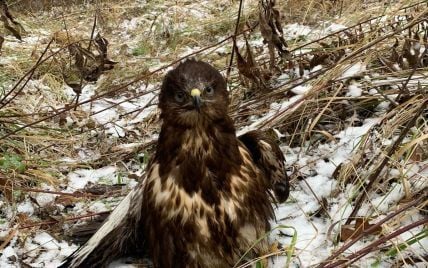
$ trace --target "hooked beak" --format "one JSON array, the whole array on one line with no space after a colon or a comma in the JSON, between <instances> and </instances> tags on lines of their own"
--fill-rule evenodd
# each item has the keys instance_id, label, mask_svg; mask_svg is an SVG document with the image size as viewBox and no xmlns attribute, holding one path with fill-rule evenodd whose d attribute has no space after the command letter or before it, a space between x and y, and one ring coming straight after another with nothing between
<instances>
[{"instance_id":1,"label":"hooked beak","mask_svg":"<svg viewBox=\"0 0 428 268\"><path fill-rule=\"evenodd\" d=\"M201 91L199 89L195 88L191 90L191 95L193 99L193 104L196 108L199 113L200 111L201 103L202 103L200 95L201 95Z\"/></svg>"}]
</instances>

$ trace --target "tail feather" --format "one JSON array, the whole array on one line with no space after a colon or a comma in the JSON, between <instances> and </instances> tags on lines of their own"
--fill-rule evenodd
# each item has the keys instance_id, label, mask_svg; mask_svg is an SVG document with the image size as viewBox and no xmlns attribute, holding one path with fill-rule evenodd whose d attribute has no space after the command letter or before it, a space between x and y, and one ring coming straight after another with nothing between
<instances>
[{"instance_id":1,"label":"tail feather","mask_svg":"<svg viewBox=\"0 0 428 268\"><path fill-rule=\"evenodd\" d=\"M138 230L140 227L142 211L143 183L136 187L123 199L97 231L88 241L65 260L59 267L106 267L111 261L128 253L133 251L137 242L141 243Z\"/></svg>"}]
</instances>

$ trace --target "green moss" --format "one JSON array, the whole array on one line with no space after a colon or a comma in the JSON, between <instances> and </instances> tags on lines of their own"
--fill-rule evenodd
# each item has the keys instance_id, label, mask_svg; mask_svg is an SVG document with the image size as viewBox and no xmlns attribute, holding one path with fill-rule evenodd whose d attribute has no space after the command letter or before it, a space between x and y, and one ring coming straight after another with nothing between
<instances>
[{"instance_id":1,"label":"green moss","mask_svg":"<svg viewBox=\"0 0 428 268\"><path fill-rule=\"evenodd\" d=\"M135 56L139 56L146 55L150 54L151 50L151 48L150 44L144 42L140 42L138 46L136 48L132 49L132 55Z\"/></svg>"},{"instance_id":2,"label":"green moss","mask_svg":"<svg viewBox=\"0 0 428 268\"><path fill-rule=\"evenodd\" d=\"M21 156L14 154L5 153L0 159L0 170L2 170L6 172L15 171L21 173L25 172L26 167L25 163L23 161Z\"/></svg>"}]
</instances>

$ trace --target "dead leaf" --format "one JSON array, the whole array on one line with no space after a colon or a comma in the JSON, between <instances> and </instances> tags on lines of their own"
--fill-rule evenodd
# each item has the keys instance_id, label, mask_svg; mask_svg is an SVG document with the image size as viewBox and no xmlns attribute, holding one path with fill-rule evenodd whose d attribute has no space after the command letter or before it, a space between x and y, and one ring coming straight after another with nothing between
<instances>
[{"instance_id":1,"label":"dead leaf","mask_svg":"<svg viewBox=\"0 0 428 268\"><path fill-rule=\"evenodd\" d=\"M355 223L353 224L343 225L341 226L340 239L343 242L356 237L360 235L361 233L365 232L370 228L374 226L376 226L376 224L370 224L368 219L361 217L357 217L359 218L355 218ZM379 226L373 230L370 234L377 234L381 233L383 227Z\"/></svg>"},{"instance_id":2,"label":"dead leaf","mask_svg":"<svg viewBox=\"0 0 428 268\"><path fill-rule=\"evenodd\" d=\"M269 252L272 253L276 253L281 251L282 250L282 246L279 242L275 240L271 245L270 243L270 248Z\"/></svg>"},{"instance_id":3,"label":"dead leaf","mask_svg":"<svg viewBox=\"0 0 428 268\"><path fill-rule=\"evenodd\" d=\"M17 232L17 229L12 229L8 232L10 233L3 239L2 238L2 243L0 245L0 250L3 250L9 243L13 238Z\"/></svg>"},{"instance_id":4,"label":"dead leaf","mask_svg":"<svg viewBox=\"0 0 428 268\"><path fill-rule=\"evenodd\" d=\"M283 32L281 24L281 18L280 13L275 7L275 0L261 0L259 6L259 21L261 34L264 38L264 42L268 44L268 47L270 59L270 67L272 70L275 66L275 55L274 50L276 49L278 53L281 58L285 58L289 56L289 52L286 48L288 46L283 36Z\"/></svg>"},{"instance_id":5,"label":"dead leaf","mask_svg":"<svg viewBox=\"0 0 428 268\"><path fill-rule=\"evenodd\" d=\"M264 79L259 68L258 67L252 55L251 49L249 45L248 41L246 41L247 51L246 59L242 56L236 44L235 39L233 42L233 47L235 51L236 55L237 63L238 70L240 75L248 79L253 83L252 88L255 89L266 88ZM244 83L247 81L243 81Z\"/></svg>"}]
</instances>

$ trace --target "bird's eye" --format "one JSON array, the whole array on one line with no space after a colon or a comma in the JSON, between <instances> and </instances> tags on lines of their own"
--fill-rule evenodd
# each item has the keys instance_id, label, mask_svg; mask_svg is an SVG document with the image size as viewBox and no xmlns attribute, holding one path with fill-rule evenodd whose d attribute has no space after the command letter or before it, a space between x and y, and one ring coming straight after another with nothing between
<instances>
[{"instance_id":1,"label":"bird's eye","mask_svg":"<svg viewBox=\"0 0 428 268\"><path fill-rule=\"evenodd\" d=\"M211 86L207 86L204 91L208 94L210 95L214 93L214 88Z\"/></svg>"},{"instance_id":2,"label":"bird's eye","mask_svg":"<svg viewBox=\"0 0 428 268\"><path fill-rule=\"evenodd\" d=\"M176 92L175 96L175 100L180 103L182 103L184 101L185 97L185 96L184 92L180 91L178 92Z\"/></svg>"}]
</instances>

